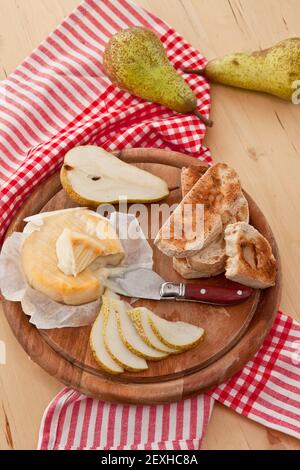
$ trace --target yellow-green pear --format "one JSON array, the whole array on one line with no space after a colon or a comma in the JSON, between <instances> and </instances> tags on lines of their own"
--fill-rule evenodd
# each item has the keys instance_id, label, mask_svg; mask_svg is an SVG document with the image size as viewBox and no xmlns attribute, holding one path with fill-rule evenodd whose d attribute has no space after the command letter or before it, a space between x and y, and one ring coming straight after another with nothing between
<instances>
[{"instance_id":1,"label":"yellow-green pear","mask_svg":"<svg viewBox=\"0 0 300 470\"><path fill-rule=\"evenodd\" d=\"M195 113L206 125L211 126L212 122L208 120L197 111L197 99L194 93L189 86L173 67L168 58L162 43L157 35L152 31L148 29L139 27L133 27L121 30L110 39L106 47L104 55L104 67L108 76L114 84L136 96L148 101L154 102L167 107L180 113Z\"/></svg>"},{"instance_id":2,"label":"yellow-green pear","mask_svg":"<svg viewBox=\"0 0 300 470\"><path fill-rule=\"evenodd\" d=\"M300 38L289 38L278 43L272 47L267 49L250 53L245 52L230 54L223 57L210 61L204 71L197 71L187 70L191 73L203 73L210 80L214 82L246 89L264 92L274 95L286 100L291 100L296 86L295 82L300 79Z\"/></svg>"}]
</instances>

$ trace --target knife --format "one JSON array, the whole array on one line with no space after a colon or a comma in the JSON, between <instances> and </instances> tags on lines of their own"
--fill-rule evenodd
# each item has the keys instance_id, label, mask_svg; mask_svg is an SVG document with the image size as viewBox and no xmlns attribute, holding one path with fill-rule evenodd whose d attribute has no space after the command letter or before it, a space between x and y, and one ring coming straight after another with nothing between
<instances>
[{"instance_id":1,"label":"knife","mask_svg":"<svg viewBox=\"0 0 300 470\"><path fill-rule=\"evenodd\" d=\"M242 302L251 296L253 289L249 287L230 281L226 280L223 286L209 285L202 281L195 283L179 283L167 282L159 275L154 271L144 268L140 268L134 270L126 271L117 281L114 286L116 292L125 296L137 298L157 300L166 300L191 301L217 305L233 305Z\"/></svg>"}]
</instances>

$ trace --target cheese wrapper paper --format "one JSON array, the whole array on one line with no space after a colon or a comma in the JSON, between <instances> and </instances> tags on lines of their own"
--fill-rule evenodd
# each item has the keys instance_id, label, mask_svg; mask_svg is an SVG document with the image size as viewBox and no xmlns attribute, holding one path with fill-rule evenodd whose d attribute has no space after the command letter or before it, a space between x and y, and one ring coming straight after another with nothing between
<instances>
[{"instance_id":1,"label":"cheese wrapper paper","mask_svg":"<svg viewBox=\"0 0 300 470\"><path fill-rule=\"evenodd\" d=\"M40 329L47 329L69 327L77 327L92 324L99 312L101 299L83 305L71 306L56 302L45 295L29 286L23 273L21 263L21 248L23 240L34 230L38 230L43 222L43 214L38 214L26 219L27 224L22 233L16 231L4 242L0 256L0 287L2 296L7 300L21 302L24 313L30 317L30 322ZM138 221L133 215L117 212L113 212L108 219L118 234L122 233L121 242L125 252L125 259L120 267L99 269L99 278L104 285L113 291L118 284L118 277L126 271L142 267L152 269L153 261L152 250L141 229ZM132 231L136 232L133 239L128 232ZM95 262L95 272L97 272L97 263Z\"/></svg>"}]
</instances>

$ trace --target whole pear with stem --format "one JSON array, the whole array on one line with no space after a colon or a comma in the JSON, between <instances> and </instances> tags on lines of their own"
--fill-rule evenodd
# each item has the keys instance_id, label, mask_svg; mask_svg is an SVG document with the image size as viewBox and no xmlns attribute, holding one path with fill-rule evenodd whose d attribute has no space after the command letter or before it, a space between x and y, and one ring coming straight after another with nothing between
<instances>
[{"instance_id":1,"label":"whole pear with stem","mask_svg":"<svg viewBox=\"0 0 300 470\"><path fill-rule=\"evenodd\" d=\"M300 80L300 38L290 38L280 42L273 46L267 49L249 53L245 52L230 54L223 57L215 59L209 62L204 70L184 70L188 73L196 73L204 75L213 82L251 90L259 91L271 94L286 100L291 100L297 84L297 80Z\"/></svg>"},{"instance_id":2,"label":"whole pear with stem","mask_svg":"<svg viewBox=\"0 0 300 470\"><path fill-rule=\"evenodd\" d=\"M103 65L107 74L113 83L132 94L145 100L157 103L167 107L180 113L193 113L203 122L208 126L212 126L212 122L200 113L197 109L197 99L193 91L189 86L173 67L168 58L162 43L157 35L152 31L148 29L140 27L132 27L120 31L111 37L105 49Z\"/></svg>"}]
</instances>

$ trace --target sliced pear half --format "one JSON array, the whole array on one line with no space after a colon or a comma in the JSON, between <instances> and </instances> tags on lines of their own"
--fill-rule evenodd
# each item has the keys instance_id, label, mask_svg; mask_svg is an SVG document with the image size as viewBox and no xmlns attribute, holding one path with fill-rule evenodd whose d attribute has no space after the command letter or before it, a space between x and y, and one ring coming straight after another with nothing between
<instances>
[{"instance_id":1,"label":"sliced pear half","mask_svg":"<svg viewBox=\"0 0 300 470\"><path fill-rule=\"evenodd\" d=\"M199 342L203 340L204 334L204 330L200 327L198 327L189 323L178 321L179 322L168 321L154 314L153 312L149 311L148 314L148 321L154 333L159 339L162 342L167 346L182 351L189 349L197 345Z\"/></svg>"},{"instance_id":2,"label":"sliced pear half","mask_svg":"<svg viewBox=\"0 0 300 470\"><path fill-rule=\"evenodd\" d=\"M151 311L145 307L139 307L132 309L128 310L127 312L135 327L137 332L146 344L158 351L170 354L180 352L175 348L169 347L160 340L154 333L148 320L148 315Z\"/></svg>"},{"instance_id":3,"label":"sliced pear half","mask_svg":"<svg viewBox=\"0 0 300 470\"><path fill-rule=\"evenodd\" d=\"M104 296L103 299L103 304L107 306L104 310L104 330L103 328L104 343L107 351L116 362L123 368L129 371L142 371L148 368L146 361L129 350L123 342L119 332L116 311L114 303L118 301Z\"/></svg>"},{"instance_id":4,"label":"sliced pear half","mask_svg":"<svg viewBox=\"0 0 300 470\"><path fill-rule=\"evenodd\" d=\"M104 313L104 309L108 309L107 305L103 304L100 312L93 325L90 336L90 346L94 357L97 362L101 368L108 372L112 374L119 374L125 371L112 357L107 351L104 342L103 330L105 317Z\"/></svg>"},{"instance_id":5,"label":"sliced pear half","mask_svg":"<svg viewBox=\"0 0 300 470\"><path fill-rule=\"evenodd\" d=\"M158 201L166 197L169 193L168 186L166 182L160 178L148 172L126 163L97 146L88 145L75 147L66 154L64 160L60 175L62 186L72 200L81 205L97 206L101 203L114 203L118 202L120 197L126 198L128 202L143 202Z\"/></svg>"},{"instance_id":6,"label":"sliced pear half","mask_svg":"<svg viewBox=\"0 0 300 470\"><path fill-rule=\"evenodd\" d=\"M135 354L145 359L152 360L160 360L167 357L168 353L159 351L148 345L142 338L138 333L130 317L127 312L126 305L123 301L115 301L114 303L117 319L119 332L125 346Z\"/></svg>"}]
</instances>

